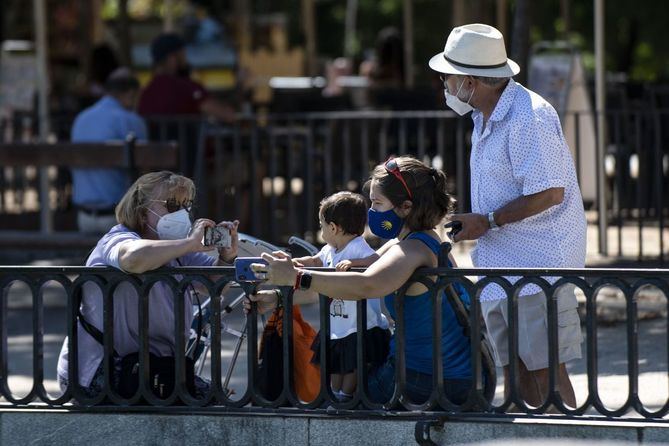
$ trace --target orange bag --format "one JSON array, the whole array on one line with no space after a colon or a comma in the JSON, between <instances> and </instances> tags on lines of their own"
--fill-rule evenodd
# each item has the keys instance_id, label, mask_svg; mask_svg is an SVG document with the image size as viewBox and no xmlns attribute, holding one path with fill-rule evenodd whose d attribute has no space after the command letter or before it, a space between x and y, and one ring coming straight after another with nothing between
<instances>
[{"instance_id":1,"label":"orange bag","mask_svg":"<svg viewBox=\"0 0 669 446\"><path fill-rule=\"evenodd\" d=\"M299 399L308 402L314 400L320 391L320 370L318 366L310 362L313 354L311 347L317 333L302 316L299 306L295 305L293 309L293 379L295 390ZM259 357L264 361L270 358L276 364L261 364L265 367L270 367L275 371L270 378L273 383L273 389L268 389L270 395L265 395L273 399L282 391L276 388L281 380L275 373L282 369L282 364L278 364L282 359L281 351L269 352L264 349L271 348L280 349L281 343L268 342L272 336L282 337L283 308L275 310L267 321L262 337L259 353Z\"/></svg>"}]
</instances>

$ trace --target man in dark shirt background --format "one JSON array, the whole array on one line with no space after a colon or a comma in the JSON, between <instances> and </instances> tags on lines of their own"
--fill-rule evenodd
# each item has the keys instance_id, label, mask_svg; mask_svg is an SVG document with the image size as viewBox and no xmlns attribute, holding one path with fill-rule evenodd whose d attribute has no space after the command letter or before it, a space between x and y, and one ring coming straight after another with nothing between
<instances>
[{"instance_id":1,"label":"man in dark shirt background","mask_svg":"<svg viewBox=\"0 0 669 446\"><path fill-rule=\"evenodd\" d=\"M234 108L212 97L204 87L190 78L190 67L186 59L185 42L177 33L165 33L156 37L151 44L151 53L153 65L153 77L143 91L139 100L138 113L147 119L151 140L169 139L178 141L182 146L181 165L180 169L183 174L191 177L195 174L196 150L198 143L199 121L174 118L176 117L194 117L201 116L210 117L222 122L232 122L235 118ZM152 118L173 116L173 118L165 120Z\"/></svg>"},{"instance_id":2,"label":"man in dark shirt background","mask_svg":"<svg viewBox=\"0 0 669 446\"><path fill-rule=\"evenodd\" d=\"M153 76L150 82L143 91L139 101L138 111L142 116L161 115L197 115L201 114L228 122L234 120L235 112L233 108L211 97L204 87L190 78L190 67L186 59L185 42L180 36L174 33L164 33L155 38L151 45L151 52L153 64Z\"/></svg>"}]
</instances>

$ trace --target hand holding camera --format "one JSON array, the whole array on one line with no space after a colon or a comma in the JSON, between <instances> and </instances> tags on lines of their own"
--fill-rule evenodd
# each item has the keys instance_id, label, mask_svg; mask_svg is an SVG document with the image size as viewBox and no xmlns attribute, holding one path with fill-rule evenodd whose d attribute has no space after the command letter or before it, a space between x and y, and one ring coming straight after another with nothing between
<instances>
[{"instance_id":1,"label":"hand holding camera","mask_svg":"<svg viewBox=\"0 0 669 446\"><path fill-rule=\"evenodd\" d=\"M219 249L224 248L230 248L232 243L231 232L227 227L221 226L215 226L213 227L206 227L204 233L203 246L209 246L214 247Z\"/></svg>"},{"instance_id":2,"label":"hand holding camera","mask_svg":"<svg viewBox=\"0 0 669 446\"><path fill-rule=\"evenodd\" d=\"M231 264L237 256L238 244L238 231L239 221L236 220L231 222L226 221L221 222L217 225L205 228L202 244L209 249L216 248L219 252L219 262L224 262L221 264Z\"/></svg>"}]
</instances>

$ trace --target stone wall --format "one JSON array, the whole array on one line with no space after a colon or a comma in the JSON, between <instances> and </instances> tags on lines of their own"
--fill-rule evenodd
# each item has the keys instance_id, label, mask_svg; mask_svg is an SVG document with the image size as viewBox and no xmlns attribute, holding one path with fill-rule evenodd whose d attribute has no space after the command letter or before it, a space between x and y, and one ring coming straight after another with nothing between
<instances>
[{"instance_id":1,"label":"stone wall","mask_svg":"<svg viewBox=\"0 0 669 446\"><path fill-rule=\"evenodd\" d=\"M373 445L403 445L416 444L415 433L417 418L377 417L353 419L340 415L296 416L233 414L174 414L168 415L129 413L90 413L44 410L16 410L0 412L0 446L25 444L38 445L51 445L55 444L88 446L101 445L279 445L336 445L340 446ZM430 430L430 439L439 445L472 444L488 444L494 441L504 441L508 444L646 444L669 443L669 424L625 421L568 421L553 417L530 418L526 417L493 422L484 419L452 420Z\"/></svg>"}]
</instances>

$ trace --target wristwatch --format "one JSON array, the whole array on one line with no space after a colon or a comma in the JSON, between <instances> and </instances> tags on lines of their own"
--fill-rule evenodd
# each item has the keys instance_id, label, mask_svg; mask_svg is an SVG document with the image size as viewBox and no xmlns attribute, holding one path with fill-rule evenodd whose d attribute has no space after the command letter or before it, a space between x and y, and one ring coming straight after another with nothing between
<instances>
[{"instance_id":1,"label":"wristwatch","mask_svg":"<svg viewBox=\"0 0 669 446\"><path fill-rule=\"evenodd\" d=\"M489 212L487 215L487 217L489 224L490 229L494 231L499 230L500 226L495 222L494 215L494 210L493 212Z\"/></svg>"}]
</instances>

